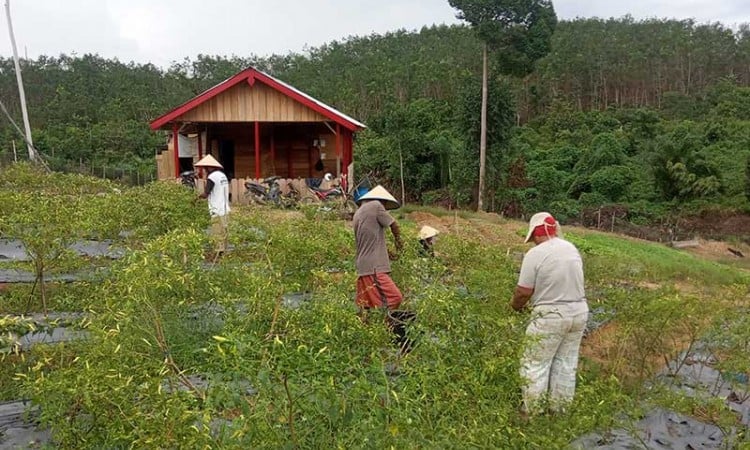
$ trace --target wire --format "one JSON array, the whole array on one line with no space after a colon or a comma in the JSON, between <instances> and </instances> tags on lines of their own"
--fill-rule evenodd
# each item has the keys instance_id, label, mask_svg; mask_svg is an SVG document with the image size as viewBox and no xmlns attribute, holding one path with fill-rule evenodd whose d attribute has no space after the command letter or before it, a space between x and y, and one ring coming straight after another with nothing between
<instances>
[{"instance_id":1,"label":"wire","mask_svg":"<svg viewBox=\"0 0 750 450\"><path fill-rule=\"evenodd\" d=\"M39 163L39 164L47 170L47 172L52 172L48 166L39 150L28 140L25 134L16 123L11 116L8 111L1 99L0 101L0 107L7 118L22 138L28 147L34 152L35 158Z\"/></svg>"}]
</instances>

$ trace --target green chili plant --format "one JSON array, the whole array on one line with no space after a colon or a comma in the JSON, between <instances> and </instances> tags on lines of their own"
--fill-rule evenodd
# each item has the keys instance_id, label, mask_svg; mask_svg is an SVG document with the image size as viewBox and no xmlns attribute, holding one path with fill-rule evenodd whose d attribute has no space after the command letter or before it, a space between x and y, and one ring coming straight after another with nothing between
<instances>
[{"instance_id":1,"label":"green chili plant","mask_svg":"<svg viewBox=\"0 0 750 450\"><path fill-rule=\"evenodd\" d=\"M46 275L52 270L63 267L74 259L75 255L69 246L82 237L88 223L91 212L86 209L85 201L75 197L34 193L19 193L11 194L5 193L4 200L9 205L10 214L4 214L0 220L0 228L2 235L15 238L22 242L31 262L35 278L35 285L39 286L43 311L47 314Z\"/></svg>"}]
</instances>

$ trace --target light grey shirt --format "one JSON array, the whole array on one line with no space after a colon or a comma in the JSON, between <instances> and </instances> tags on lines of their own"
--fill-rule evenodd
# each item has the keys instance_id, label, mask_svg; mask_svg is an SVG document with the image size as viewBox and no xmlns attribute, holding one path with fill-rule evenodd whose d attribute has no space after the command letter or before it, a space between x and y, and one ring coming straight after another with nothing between
<instances>
[{"instance_id":1,"label":"light grey shirt","mask_svg":"<svg viewBox=\"0 0 750 450\"><path fill-rule=\"evenodd\" d=\"M528 251L524 257L521 268L518 285L524 287L534 289L531 301L531 307L544 306L557 306L567 309L588 309L584 290L584 279L582 259L577 249L572 243L560 238L553 238L536 246Z\"/></svg>"}]
</instances>

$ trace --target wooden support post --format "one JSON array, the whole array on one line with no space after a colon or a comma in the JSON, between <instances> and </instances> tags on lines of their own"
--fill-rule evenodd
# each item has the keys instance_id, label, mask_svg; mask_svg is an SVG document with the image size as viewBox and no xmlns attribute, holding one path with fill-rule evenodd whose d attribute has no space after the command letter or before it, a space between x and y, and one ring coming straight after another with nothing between
<instances>
[{"instance_id":1,"label":"wooden support post","mask_svg":"<svg viewBox=\"0 0 750 450\"><path fill-rule=\"evenodd\" d=\"M270 151L272 168L272 172L271 174L272 176L277 175L276 170L276 158L275 139L275 135L274 137L275 131L273 125L271 125L270 144Z\"/></svg>"},{"instance_id":2,"label":"wooden support post","mask_svg":"<svg viewBox=\"0 0 750 450\"><path fill-rule=\"evenodd\" d=\"M180 173L179 152L179 146L178 144L179 128L176 122L173 125L173 144L175 171L175 177L178 178Z\"/></svg>"},{"instance_id":3,"label":"wooden support post","mask_svg":"<svg viewBox=\"0 0 750 450\"><path fill-rule=\"evenodd\" d=\"M343 173L345 177L349 178L349 166L351 162L352 158L352 134L350 130L345 130L343 137L343 150L342 148L343 156ZM351 181L354 182L354 180Z\"/></svg>"},{"instance_id":4,"label":"wooden support post","mask_svg":"<svg viewBox=\"0 0 750 450\"><path fill-rule=\"evenodd\" d=\"M337 169L337 177L341 177L342 173L341 166L341 151L340 126L337 122L335 131L336 135L335 136L335 149Z\"/></svg>"},{"instance_id":5,"label":"wooden support post","mask_svg":"<svg viewBox=\"0 0 750 450\"><path fill-rule=\"evenodd\" d=\"M255 123L255 166L255 175L256 179L261 179L261 169L260 146L260 124L257 120Z\"/></svg>"},{"instance_id":6,"label":"wooden support post","mask_svg":"<svg viewBox=\"0 0 750 450\"><path fill-rule=\"evenodd\" d=\"M198 135L198 158L199 162L203 157L202 136L202 130L201 132L199 128ZM196 173L197 178L202 176L202 171L199 167ZM196 168L194 166L193 169L195 171Z\"/></svg>"}]
</instances>

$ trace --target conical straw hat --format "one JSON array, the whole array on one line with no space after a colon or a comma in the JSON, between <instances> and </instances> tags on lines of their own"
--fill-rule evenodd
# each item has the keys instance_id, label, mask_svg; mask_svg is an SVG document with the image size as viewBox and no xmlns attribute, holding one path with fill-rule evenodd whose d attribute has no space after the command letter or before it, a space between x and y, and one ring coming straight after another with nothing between
<instances>
[{"instance_id":1,"label":"conical straw hat","mask_svg":"<svg viewBox=\"0 0 750 450\"><path fill-rule=\"evenodd\" d=\"M421 229L419 233L419 239L421 240L425 240L433 237L438 235L439 231L429 226L425 225Z\"/></svg>"},{"instance_id":2,"label":"conical straw hat","mask_svg":"<svg viewBox=\"0 0 750 450\"><path fill-rule=\"evenodd\" d=\"M389 210L396 209L400 207L400 203L384 188L380 185L378 185L360 197L357 201L358 204L366 200L380 200L385 202L385 208Z\"/></svg>"},{"instance_id":3,"label":"conical straw hat","mask_svg":"<svg viewBox=\"0 0 750 450\"><path fill-rule=\"evenodd\" d=\"M213 156L209 154L204 157L193 166L198 167L214 167L218 168L223 169L223 167Z\"/></svg>"}]
</instances>

